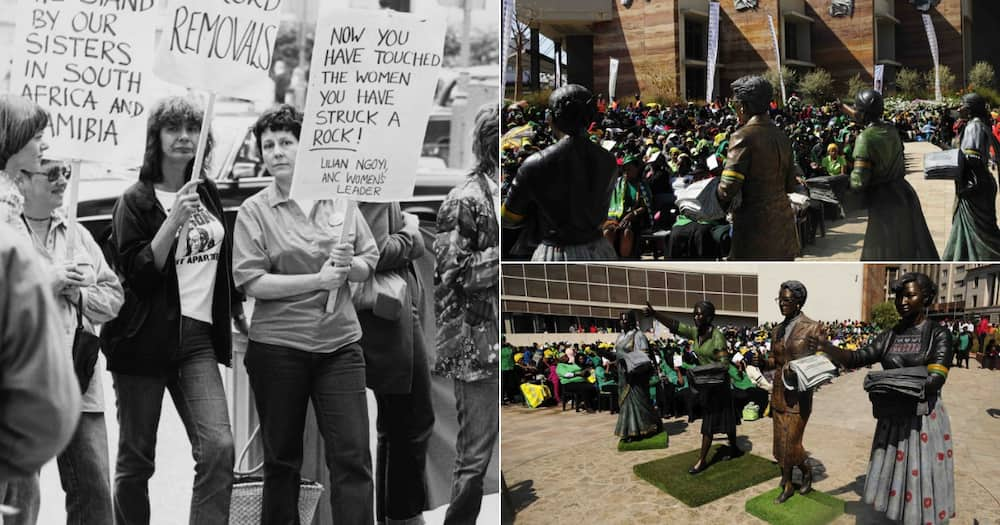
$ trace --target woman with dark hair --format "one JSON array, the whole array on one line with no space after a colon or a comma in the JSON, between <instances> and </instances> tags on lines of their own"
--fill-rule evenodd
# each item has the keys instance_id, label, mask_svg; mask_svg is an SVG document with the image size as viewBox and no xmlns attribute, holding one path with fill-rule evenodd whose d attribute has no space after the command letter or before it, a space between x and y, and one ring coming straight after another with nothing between
<instances>
[{"instance_id":1,"label":"woman with dark hair","mask_svg":"<svg viewBox=\"0 0 1000 525\"><path fill-rule=\"evenodd\" d=\"M621 312L620 319L624 330L615 343L615 351L619 373L619 412L615 430L615 435L625 442L643 439L659 433L662 429L661 422L650 398L649 391L650 377L656 373L652 361L649 367L643 370L628 371L626 364L628 359L627 355L633 352L648 353L649 347L648 340L638 327L635 311Z\"/></svg>"},{"instance_id":2,"label":"woman with dark hair","mask_svg":"<svg viewBox=\"0 0 1000 525\"><path fill-rule=\"evenodd\" d=\"M615 158L600 146L590 141L586 131L595 115L592 93L583 86L571 84L554 90L549 99L549 123L558 142L550 147L529 157L518 170L502 208L502 216L505 227L522 227L529 218L538 221L541 241L531 258L537 261L572 260L617 260L614 248L603 236L601 228L607 218L617 168Z\"/></svg>"},{"instance_id":3,"label":"woman with dark hair","mask_svg":"<svg viewBox=\"0 0 1000 525\"><path fill-rule=\"evenodd\" d=\"M242 298L234 289L231 260L232 232L227 228L219 193L214 182L202 172L193 177L191 172L200 133L209 133L202 128L202 109L190 98L172 97L159 101L151 110L147 128L146 151L138 182L126 190L114 207L112 221L115 265L122 278L126 299L117 318L104 325L101 338L117 396L117 417L120 426L114 490L115 523L149 523L148 479L153 475L156 438L164 391L168 391L187 430L196 464L190 523L227 523L229 514L234 460L233 442L224 388L218 364L231 365L232 319L244 333ZM206 242L188 243L188 238L207 236Z\"/></svg>"},{"instance_id":4,"label":"woman with dark hair","mask_svg":"<svg viewBox=\"0 0 1000 525\"><path fill-rule=\"evenodd\" d=\"M28 237L28 230L20 217L23 211L24 199L16 184L20 177L29 174L40 172L43 155L48 148L43 136L50 117L45 110L28 98L11 95L0 95L0 223L4 223Z\"/></svg>"},{"instance_id":5,"label":"woman with dark hair","mask_svg":"<svg viewBox=\"0 0 1000 525\"><path fill-rule=\"evenodd\" d=\"M650 215L652 204L652 195L648 184L641 178L642 162L638 155L629 154L624 157L621 174L616 180L609 205L606 222L604 226L603 235L615 249L620 257L624 259L636 257L636 240L639 233L651 224Z\"/></svg>"},{"instance_id":6,"label":"woman with dark hair","mask_svg":"<svg viewBox=\"0 0 1000 525\"><path fill-rule=\"evenodd\" d=\"M378 263L379 253L363 214L347 212L357 204L347 200L306 200L289 198L304 115L286 104L265 111L254 124L254 133L265 168L275 182L241 204L236 220L233 262L235 285L255 300L245 363L254 394L264 452L264 474L262 524L299 523L298 505L304 427L308 403L312 400L330 474L330 502L338 523L357 524L373 523L374 487L372 478L364 352L359 344L363 332L354 308L349 282L358 283L368 280ZM326 307L331 292L336 295L333 311L327 314Z\"/></svg>"},{"instance_id":7,"label":"woman with dark hair","mask_svg":"<svg viewBox=\"0 0 1000 525\"><path fill-rule=\"evenodd\" d=\"M937 295L937 287L924 273L905 273L892 285L896 308L901 317L896 326L879 334L864 348L854 351L843 350L814 336L807 339L812 350L825 352L833 360L846 368L857 368L879 362L886 371L908 367L925 368L922 398L919 403L907 405L907 413L894 413L878 416L864 491L864 501L892 520L909 524L944 523L955 516L953 445L949 419L944 406L941 390L946 380L952 360L952 344L950 330L927 318L927 311Z\"/></svg>"},{"instance_id":8,"label":"woman with dark hair","mask_svg":"<svg viewBox=\"0 0 1000 525\"><path fill-rule=\"evenodd\" d=\"M459 429L450 503L444 524L474 523L480 511L484 479L497 438L498 404L498 325L499 281L498 167L499 113L497 104L488 104L480 108L475 118L473 148L477 161L476 166L466 179L451 190L438 211L434 250L436 258L435 310L437 322L435 374L453 378Z\"/></svg>"},{"instance_id":9,"label":"woman with dark hair","mask_svg":"<svg viewBox=\"0 0 1000 525\"><path fill-rule=\"evenodd\" d=\"M698 474L707 468L707 454L710 449L713 435L721 433L728 435L729 449L726 454L729 459L744 455L736 443L736 426L739 422L734 413L732 395L727 374L726 379L720 384L707 387L697 387L703 413L701 431L702 437L701 448L698 461L689 471L690 474ZM668 328L673 333L691 340L691 349L702 365L714 363L724 365L728 364L728 355L725 335L712 324L716 309L710 301L700 301L695 304L693 312L694 326L689 325L656 310L647 302L646 314L653 317ZM679 376L683 371L682 367L674 367Z\"/></svg>"},{"instance_id":10,"label":"woman with dark hair","mask_svg":"<svg viewBox=\"0 0 1000 525\"><path fill-rule=\"evenodd\" d=\"M965 159L965 167L961 177L955 181L956 205L953 214L952 227L942 260L949 261L1000 261L1000 229L997 224L996 200L997 192L997 182L989 168L992 149L994 161L1000 160L1000 144L991 132L992 119L984 99L976 93L969 93L962 98L960 112L963 118L969 119L962 133L961 146Z\"/></svg>"},{"instance_id":11,"label":"woman with dark hair","mask_svg":"<svg viewBox=\"0 0 1000 525\"><path fill-rule=\"evenodd\" d=\"M791 142L780 127L773 125L768 112L773 90L769 82L758 76L745 76L732 83L738 120L741 126L731 137L724 170L717 191L719 202L728 207L738 193L742 194L741 205L733 211L733 228L730 258L736 260L793 260L799 249L794 214L787 194L793 192L796 184Z\"/></svg>"}]
</instances>

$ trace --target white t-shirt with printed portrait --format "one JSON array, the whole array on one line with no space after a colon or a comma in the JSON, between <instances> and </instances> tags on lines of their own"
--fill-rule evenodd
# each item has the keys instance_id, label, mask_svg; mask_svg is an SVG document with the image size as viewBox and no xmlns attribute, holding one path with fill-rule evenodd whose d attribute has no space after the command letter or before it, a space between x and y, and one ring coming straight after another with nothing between
<instances>
[{"instance_id":1,"label":"white t-shirt with printed portrait","mask_svg":"<svg viewBox=\"0 0 1000 525\"><path fill-rule=\"evenodd\" d=\"M220 253L225 234L224 226L203 204L194 212L178 233L174 261L178 279L178 286L182 315L208 323L212 323L213 295ZM156 197L168 214L176 199L177 193L156 190Z\"/></svg>"}]
</instances>

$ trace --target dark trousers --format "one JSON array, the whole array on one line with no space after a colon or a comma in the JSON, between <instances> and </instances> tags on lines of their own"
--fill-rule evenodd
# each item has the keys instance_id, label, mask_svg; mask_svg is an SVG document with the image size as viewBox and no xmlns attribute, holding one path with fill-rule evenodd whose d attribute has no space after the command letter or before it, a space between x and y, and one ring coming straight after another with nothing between
<instances>
[{"instance_id":1,"label":"dark trousers","mask_svg":"<svg viewBox=\"0 0 1000 525\"><path fill-rule=\"evenodd\" d=\"M447 510L444 525L459 525L474 524L479 513L483 494L483 483L498 437L499 408L497 398L499 385L496 376L491 378L470 382L454 380L454 388L459 428L456 445L456 461L454 469L450 504Z\"/></svg>"},{"instance_id":2,"label":"dark trousers","mask_svg":"<svg viewBox=\"0 0 1000 525\"><path fill-rule=\"evenodd\" d=\"M67 525L87 525L113 522L109 470L109 460L106 425L103 412L83 412L72 440L57 458L57 463L61 484L66 496Z\"/></svg>"},{"instance_id":3,"label":"dark trousers","mask_svg":"<svg viewBox=\"0 0 1000 525\"><path fill-rule=\"evenodd\" d=\"M501 401L512 403L516 401L520 396L520 371L516 368L513 370L502 371L502 384L504 399Z\"/></svg>"},{"instance_id":4,"label":"dark trousers","mask_svg":"<svg viewBox=\"0 0 1000 525\"><path fill-rule=\"evenodd\" d=\"M190 524L228 523L233 479L234 447L225 394L211 339L211 324L186 318L182 321L182 341L178 351L175 371L161 376L137 376L114 373L119 434L113 505L116 525L148 524L150 520L148 481L155 469L155 446L164 392L169 391L190 440L196 465L190 513Z\"/></svg>"},{"instance_id":5,"label":"dark trousers","mask_svg":"<svg viewBox=\"0 0 1000 525\"><path fill-rule=\"evenodd\" d=\"M362 349L358 344L350 344L332 353L312 353L250 340L245 361L259 416L264 457L264 480L261 525L299 525L298 508L300 475L303 459L303 438L308 401L312 401L320 433L323 438L326 462L330 472L329 491L333 515L338 524L356 524L369 525L373 523L374 490L369 444L365 365Z\"/></svg>"},{"instance_id":6,"label":"dark trousers","mask_svg":"<svg viewBox=\"0 0 1000 525\"><path fill-rule=\"evenodd\" d=\"M425 470L428 441L432 433L435 419L430 394L430 378L422 334L415 333L413 348L413 367L410 393L403 394L376 394L378 409L376 425L378 436L376 455L376 514L378 522L403 523L416 518L412 523L419 523L419 518L426 506Z\"/></svg>"},{"instance_id":7,"label":"dark trousers","mask_svg":"<svg viewBox=\"0 0 1000 525\"><path fill-rule=\"evenodd\" d=\"M587 409L592 410L596 409L596 403L597 391L593 384L586 381L581 382L563 383L560 385L563 398L570 394L575 394L581 397L583 402Z\"/></svg>"},{"instance_id":8,"label":"dark trousers","mask_svg":"<svg viewBox=\"0 0 1000 525\"><path fill-rule=\"evenodd\" d=\"M763 417L763 413L769 402L769 393L765 390L758 387L752 387L744 390L735 388L732 390L733 394L733 406L737 419L742 419L742 413L745 406L752 401L759 407L760 413L760 417Z\"/></svg>"}]
</instances>

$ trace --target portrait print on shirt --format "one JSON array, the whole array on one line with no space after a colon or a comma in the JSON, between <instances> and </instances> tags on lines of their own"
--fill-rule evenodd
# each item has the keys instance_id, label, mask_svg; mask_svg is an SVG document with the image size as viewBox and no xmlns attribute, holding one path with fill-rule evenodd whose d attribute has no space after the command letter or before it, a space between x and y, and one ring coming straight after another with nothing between
<instances>
[{"instance_id":1,"label":"portrait print on shirt","mask_svg":"<svg viewBox=\"0 0 1000 525\"><path fill-rule=\"evenodd\" d=\"M224 229L221 223L212 214L202 207L192 215L182 230L178 245L176 264L180 266L184 264L196 264L217 260L219 255L222 241L224 237Z\"/></svg>"}]
</instances>

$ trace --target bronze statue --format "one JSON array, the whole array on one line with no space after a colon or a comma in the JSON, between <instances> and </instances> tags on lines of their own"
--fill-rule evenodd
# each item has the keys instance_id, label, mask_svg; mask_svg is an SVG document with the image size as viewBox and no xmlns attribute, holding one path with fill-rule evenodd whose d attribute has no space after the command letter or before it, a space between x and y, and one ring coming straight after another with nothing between
<instances>
[{"instance_id":1,"label":"bronze statue","mask_svg":"<svg viewBox=\"0 0 1000 525\"><path fill-rule=\"evenodd\" d=\"M947 378L953 355L950 330L927 317L927 309L937 296L937 287L925 274L912 272L903 275L892 285L896 309L902 318L895 326L878 334L867 346L856 351L847 351L813 337L807 339L808 346L814 350L826 352L832 360L848 368L855 368L879 362L885 372L918 372L917 379L923 378L920 402L902 405L902 412L888 410L881 413L873 398L873 408L877 421L865 484L863 500L892 520L907 524L944 523L955 516L955 500L953 436L941 392Z\"/></svg>"},{"instance_id":2,"label":"bronze statue","mask_svg":"<svg viewBox=\"0 0 1000 525\"><path fill-rule=\"evenodd\" d=\"M854 108L844 107L864 129L856 139L853 153L855 161L850 177L851 190L864 191L868 212L868 220L861 257L861 261L892 261L939 260L938 254L924 217L918 195L904 177L906 173L903 143L895 126L883 120L884 102L881 94L870 88L857 93Z\"/></svg>"},{"instance_id":3,"label":"bronze statue","mask_svg":"<svg viewBox=\"0 0 1000 525\"><path fill-rule=\"evenodd\" d=\"M768 112L773 90L769 82L758 76L745 76L732 83L737 114L742 127L733 133L728 148L726 163L717 192L720 203L726 208L738 192L742 192L742 204L733 213L733 230L730 259L739 260L793 260L799 250L794 214L787 194L793 191L797 184L795 175L791 142L783 131L771 122Z\"/></svg>"},{"instance_id":4,"label":"bronze statue","mask_svg":"<svg viewBox=\"0 0 1000 525\"><path fill-rule=\"evenodd\" d=\"M784 319L773 331L771 353L767 360L767 367L778 369L775 376L771 400L771 412L773 420L773 453L781 468L782 474L780 486L784 489L774 503L783 503L793 494L792 475L793 467L797 466L802 474L801 495L811 491L812 472L806 461L807 455L802 443L804 430L811 413L813 396L811 391L803 392L786 388L782 376L792 383L794 375L788 370L788 362L814 353L807 344L807 337L814 337L821 341L826 339L821 325L802 314L801 310L807 298L807 291L804 285L797 281L788 281L781 284L777 302Z\"/></svg>"},{"instance_id":5,"label":"bronze statue","mask_svg":"<svg viewBox=\"0 0 1000 525\"><path fill-rule=\"evenodd\" d=\"M617 163L614 156L589 140L586 130L596 115L592 93L583 86L571 84L553 91L549 99L550 111L548 121L558 142L542 151L529 157L518 170L501 211L504 228L514 228L524 225L531 218L537 221L541 243L532 254L532 260L541 261L570 260L614 260L618 257L610 243L603 237L602 226L606 219L614 181L617 174Z\"/></svg>"}]
</instances>

